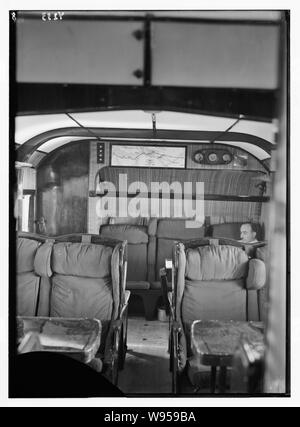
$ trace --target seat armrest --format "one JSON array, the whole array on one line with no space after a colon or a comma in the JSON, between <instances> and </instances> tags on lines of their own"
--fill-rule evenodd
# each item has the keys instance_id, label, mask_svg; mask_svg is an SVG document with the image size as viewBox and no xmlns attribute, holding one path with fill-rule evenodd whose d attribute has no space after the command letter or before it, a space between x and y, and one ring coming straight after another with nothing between
<instances>
[{"instance_id":1,"label":"seat armrest","mask_svg":"<svg viewBox=\"0 0 300 427\"><path fill-rule=\"evenodd\" d=\"M113 321L112 321L111 325L113 334L112 337L112 344L111 353L110 372L109 376L111 381L114 385L117 385L118 379L119 361L122 344L122 324L123 324L122 320L118 319Z\"/></svg>"},{"instance_id":2,"label":"seat armrest","mask_svg":"<svg viewBox=\"0 0 300 427\"><path fill-rule=\"evenodd\" d=\"M127 310L130 297L131 293L129 290L126 290L124 294L124 301L121 307L120 314L120 320L122 321L123 317L124 318L126 310Z\"/></svg>"},{"instance_id":3,"label":"seat armrest","mask_svg":"<svg viewBox=\"0 0 300 427\"><path fill-rule=\"evenodd\" d=\"M111 326L114 332L118 330L121 330L122 326L122 320L120 319L116 319L118 320L114 320L111 322Z\"/></svg>"},{"instance_id":4,"label":"seat armrest","mask_svg":"<svg viewBox=\"0 0 300 427\"><path fill-rule=\"evenodd\" d=\"M160 276L161 286L163 301L167 316L168 315L170 314L170 306L168 298L168 285L167 272L166 268L162 268L161 270L160 268Z\"/></svg>"},{"instance_id":5,"label":"seat armrest","mask_svg":"<svg viewBox=\"0 0 300 427\"><path fill-rule=\"evenodd\" d=\"M129 301L129 300L131 293L129 290L126 290L125 293L125 298L124 305L128 305Z\"/></svg>"},{"instance_id":6,"label":"seat armrest","mask_svg":"<svg viewBox=\"0 0 300 427\"><path fill-rule=\"evenodd\" d=\"M249 266L248 275L246 279L246 286L248 290L257 290L262 289L266 282L266 268L265 264L262 260L253 258L249 262Z\"/></svg>"},{"instance_id":7,"label":"seat armrest","mask_svg":"<svg viewBox=\"0 0 300 427\"><path fill-rule=\"evenodd\" d=\"M168 292L168 298L170 310L171 316L172 321L175 321L175 308L173 304L173 294L172 292Z\"/></svg>"},{"instance_id":8,"label":"seat armrest","mask_svg":"<svg viewBox=\"0 0 300 427\"><path fill-rule=\"evenodd\" d=\"M176 321L172 321L171 325L170 336L170 368L172 375L172 392L176 395L178 392L179 382L180 360L180 347L179 345L181 329L180 324Z\"/></svg>"},{"instance_id":9,"label":"seat armrest","mask_svg":"<svg viewBox=\"0 0 300 427\"><path fill-rule=\"evenodd\" d=\"M127 268L128 264L127 260L125 260L123 265L123 269L122 276L123 274L122 281L122 286L124 292L126 288L127 272Z\"/></svg>"},{"instance_id":10,"label":"seat armrest","mask_svg":"<svg viewBox=\"0 0 300 427\"><path fill-rule=\"evenodd\" d=\"M179 323L180 322L174 321L172 323L172 328L174 332L179 334L180 332L181 334L182 329Z\"/></svg>"},{"instance_id":11,"label":"seat armrest","mask_svg":"<svg viewBox=\"0 0 300 427\"><path fill-rule=\"evenodd\" d=\"M168 298L170 306L172 306L172 292L168 292Z\"/></svg>"}]
</instances>

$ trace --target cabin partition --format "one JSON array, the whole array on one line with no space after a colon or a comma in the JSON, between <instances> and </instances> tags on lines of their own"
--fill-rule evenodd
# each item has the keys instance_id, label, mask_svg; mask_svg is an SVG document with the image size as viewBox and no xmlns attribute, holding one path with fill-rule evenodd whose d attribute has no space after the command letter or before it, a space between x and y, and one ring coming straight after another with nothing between
<instances>
[{"instance_id":1,"label":"cabin partition","mask_svg":"<svg viewBox=\"0 0 300 427\"><path fill-rule=\"evenodd\" d=\"M232 161L228 164L219 165L215 164L209 165L196 163L195 158L196 152L209 146L208 144L185 144L185 166L180 168L164 167L139 167L111 166L111 141L101 143L103 150L102 157L99 158L99 141L86 140L71 143L63 146L44 156L35 169L26 173L27 181L23 180L23 208L26 204L28 199L30 218L25 228L23 224L19 226L20 230L45 234L51 236L76 232L98 234L100 225L116 221L122 222L122 217L127 217L125 222L129 222L127 206L136 203L137 217L129 219L133 223L138 223L143 217L144 225L148 223L150 217L192 217L182 210L178 216L178 206L183 206L183 199L190 199L193 213L196 199L204 199L202 207L204 206L203 218L211 224L250 221L264 223L267 216L267 208L270 195L269 183L265 179L268 174L263 164L252 155L236 148L226 146L232 155ZM116 212L112 213L103 212L101 205L104 196L115 198ZM159 209L152 216L150 198L155 199ZM103 183L111 183L115 191L107 195L107 190L103 189ZM153 182L160 185L159 193L153 196L151 192ZM117 211L121 203L127 203L125 215ZM203 196L199 192L196 183L202 183ZM171 202L164 210L166 198ZM147 212L141 211L144 206L148 206ZM221 146L215 143L216 150ZM170 186L164 187L164 183Z\"/></svg>"}]
</instances>

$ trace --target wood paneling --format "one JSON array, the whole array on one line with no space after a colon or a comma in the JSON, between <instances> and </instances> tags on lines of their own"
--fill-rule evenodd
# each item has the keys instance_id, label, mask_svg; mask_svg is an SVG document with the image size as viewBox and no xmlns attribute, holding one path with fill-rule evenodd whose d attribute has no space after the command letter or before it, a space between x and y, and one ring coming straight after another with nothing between
<instances>
[{"instance_id":1,"label":"wood paneling","mask_svg":"<svg viewBox=\"0 0 300 427\"><path fill-rule=\"evenodd\" d=\"M250 171L211 169L200 169L196 170L190 169L175 169L145 168L106 167L101 170L100 175L101 181L108 181L114 183L117 191L119 188L119 179L123 176L127 177L128 186L134 182L138 182L145 183L150 191L152 182L165 182L170 183L179 182L183 187L184 183L192 183L194 192L196 182L204 182L204 191L206 195L212 194L225 196L229 195L238 196L259 196L259 190L257 186L257 180L254 179L260 174L254 171Z\"/></svg>"},{"instance_id":2,"label":"wood paneling","mask_svg":"<svg viewBox=\"0 0 300 427\"><path fill-rule=\"evenodd\" d=\"M83 233L87 231L87 208L88 186L89 154L89 147L87 144L75 143L60 149L47 156L38 169L37 216L38 221L41 217L45 217L45 228L38 231L52 236L54 235L81 232ZM58 182L47 182L47 176L49 179L49 166L60 179Z\"/></svg>"},{"instance_id":3,"label":"wood paneling","mask_svg":"<svg viewBox=\"0 0 300 427\"><path fill-rule=\"evenodd\" d=\"M187 144L187 167L191 169L132 168L110 167L109 150L110 142L105 142L105 164L96 164L96 148L97 142L91 141L90 171L89 190L94 193L95 187L94 183L96 173L100 168L100 175L101 181L109 181L115 183L117 192L119 188L119 174L126 174L128 179L128 185L135 181L145 182L148 186L152 182L161 182L165 181L171 183L175 181L193 183L193 191L195 191L195 182L204 182L204 190L206 199L204 205L205 216L209 216L212 223L218 223L224 221L243 221L251 219L260 222L261 207L266 204L257 199L250 200L245 197L239 201L234 201L236 196L247 196L260 197L260 189L256 186L259 181L253 179L265 171L259 162L249 154L247 166L243 168L238 166L233 169L232 165L208 166L199 165L192 161L192 153L201 148L211 148L211 145L201 144ZM98 233L100 224L105 223L105 218L99 217L97 213L98 197L89 197L88 229L89 233ZM227 197L226 201L221 201L216 198L218 195ZM214 147L227 148L226 146L214 143ZM241 150L234 148L229 148L233 152L241 152ZM269 184L265 196L270 196ZM211 196L216 196L213 200L207 200Z\"/></svg>"}]
</instances>

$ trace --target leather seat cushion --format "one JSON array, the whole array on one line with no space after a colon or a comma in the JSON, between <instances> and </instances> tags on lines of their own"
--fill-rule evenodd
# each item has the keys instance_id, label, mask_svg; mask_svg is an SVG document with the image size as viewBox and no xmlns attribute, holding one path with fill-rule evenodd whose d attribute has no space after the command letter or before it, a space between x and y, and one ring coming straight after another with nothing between
<instances>
[{"instance_id":1,"label":"leather seat cushion","mask_svg":"<svg viewBox=\"0 0 300 427\"><path fill-rule=\"evenodd\" d=\"M243 280L219 281L192 281L186 280L182 304L182 318L184 323L200 319L203 320L247 320L247 294Z\"/></svg>"},{"instance_id":2,"label":"leather seat cushion","mask_svg":"<svg viewBox=\"0 0 300 427\"><path fill-rule=\"evenodd\" d=\"M127 240L128 244L127 249L127 257L128 261L127 270L127 281L147 281L148 267L148 252L147 247L149 238L147 232L147 227L134 225L122 224L114 224L112 225L105 225L100 227L100 236L102 237L116 239L122 241Z\"/></svg>"},{"instance_id":3,"label":"leather seat cushion","mask_svg":"<svg viewBox=\"0 0 300 427\"><path fill-rule=\"evenodd\" d=\"M135 244L148 243L148 235L146 226L137 225L119 224L114 224L110 225L105 225L101 226L100 230L100 234L102 237L106 237L122 241L126 240L130 244Z\"/></svg>"},{"instance_id":4,"label":"leather seat cushion","mask_svg":"<svg viewBox=\"0 0 300 427\"><path fill-rule=\"evenodd\" d=\"M211 245L213 246L203 246L192 249L188 249L186 255L187 260L186 263L186 278L192 280L223 280L240 279L246 277L248 269L248 258L244 250L238 247L223 245L217 246Z\"/></svg>"},{"instance_id":5,"label":"leather seat cushion","mask_svg":"<svg viewBox=\"0 0 300 427\"><path fill-rule=\"evenodd\" d=\"M205 231L205 227L201 226L194 228L189 228L188 223L192 220L184 219L162 219L158 221L157 232L157 237L160 238L178 239L178 240L182 239L187 240L200 238L204 237Z\"/></svg>"},{"instance_id":6,"label":"leather seat cushion","mask_svg":"<svg viewBox=\"0 0 300 427\"><path fill-rule=\"evenodd\" d=\"M111 257L113 249L111 247L86 243L55 243L53 248L52 259L52 271L57 274L75 276L95 278L105 278L110 276L111 266Z\"/></svg>"},{"instance_id":7,"label":"leather seat cushion","mask_svg":"<svg viewBox=\"0 0 300 427\"><path fill-rule=\"evenodd\" d=\"M17 315L22 316L35 316L36 314L38 301L39 289L40 278L32 272L26 272L28 273L18 274L17 277L17 290L16 294L17 304Z\"/></svg>"},{"instance_id":8,"label":"leather seat cushion","mask_svg":"<svg viewBox=\"0 0 300 427\"><path fill-rule=\"evenodd\" d=\"M24 238L17 238L17 272L22 273L29 272L34 270L34 260L37 250L41 243L35 240Z\"/></svg>"},{"instance_id":9,"label":"leather seat cushion","mask_svg":"<svg viewBox=\"0 0 300 427\"><path fill-rule=\"evenodd\" d=\"M112 315L113 302L111 278L107 278L103 279L99 278L88 278L65 275L55 275L52 279L52 288L50 308L50 315L55 317L94 318L101 320L110 320Z\"/></svg>"},{"instance_id":10,"label":"leather seat cushion","mask_svg":"<svg viewBox=\"0 0 300 427\"><path fill-rule=\"evenodd\" d=\"M22 316L35 316L37 312L37 308L40 284L40 277L34 273L34 262L38 247L42 244L36 240L19 237L17 240L17 278L16 276L17 284L16 294L17 310L17 315Z\"/></svg>"},{"instance_id":11,"label":"leather seat cushion","mask_svg":"<svg viewBox=\"0 0 300 427\"><path fill-rule=\"evenodd\" d=\"M148 264L147 251L147 243L142 243L140 244L128 244L127 249L127 257L128 261L127 268L127 281L147 281Z\"/></svg>"}]
</instances>

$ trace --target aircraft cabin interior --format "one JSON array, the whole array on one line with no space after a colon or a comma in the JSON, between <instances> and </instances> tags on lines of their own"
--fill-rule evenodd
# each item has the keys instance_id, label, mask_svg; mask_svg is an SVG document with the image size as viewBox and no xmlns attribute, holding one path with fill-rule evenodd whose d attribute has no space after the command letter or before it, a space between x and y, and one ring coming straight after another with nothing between
<instances>
[{"instance_id":1,"label":"aircraft cabin interior","mask_svg":"<svg viewBox=\"0 0 300 427\"><path fill-rule=\"evenodd\" d=\"M289 373L288 178L288 43L289 17L286 11L17 11L11 24L10 90L14 95L10 111L11 197L10 308L11 397L110 396L114 389L121 396L191 396L195 397L288 395L290 391ZM37 366L48 365L34 373L26 367L30 360ZM71 383L76 372L83 382Z\"/></svg>"}]
</instances>

